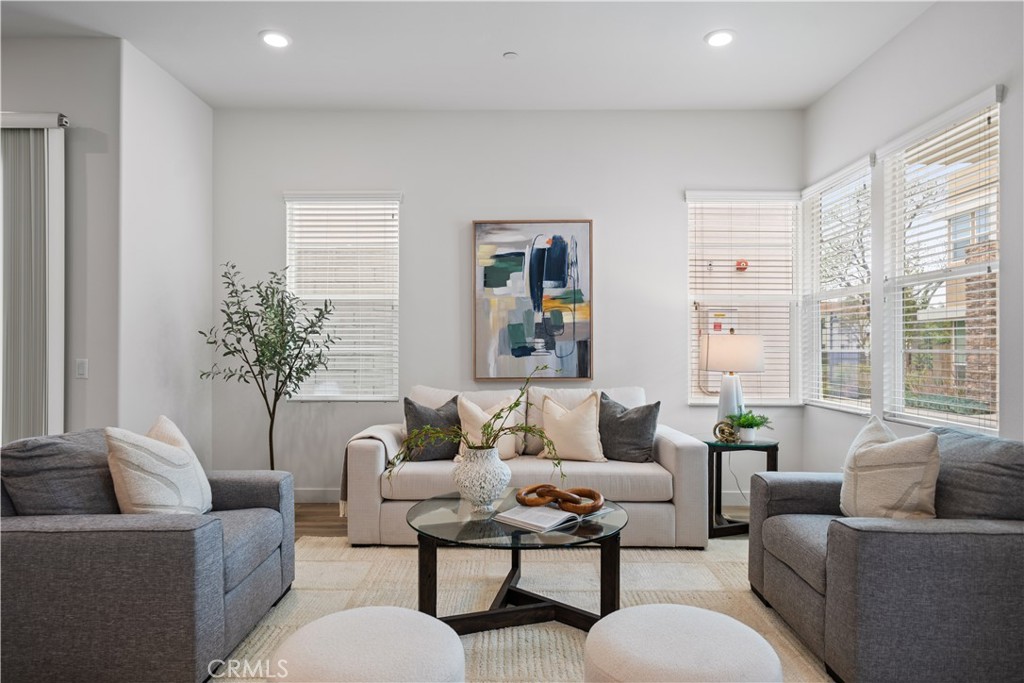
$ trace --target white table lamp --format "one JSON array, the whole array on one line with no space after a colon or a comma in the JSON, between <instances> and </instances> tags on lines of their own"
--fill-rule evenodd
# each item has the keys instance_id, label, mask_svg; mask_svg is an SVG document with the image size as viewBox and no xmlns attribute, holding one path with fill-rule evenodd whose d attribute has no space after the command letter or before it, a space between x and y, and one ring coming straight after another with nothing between
<instances>
[{"instance_id":1,"label":"white table lamp","mask_svg":"<svg viewBox=\"0 0 1024 683\"><path fill-rule=\"evenodd\" d=\"M706 334L700 337L699 364L701 370L712 371L719 371L723 373L719 398L718 421L724 420L728 415L741 413L745 410L739 376L735 373L748 372L762 372L764 368L764 348L762 335L738 335L731 328L729 334Z\"/></svg>"}]
</instances>

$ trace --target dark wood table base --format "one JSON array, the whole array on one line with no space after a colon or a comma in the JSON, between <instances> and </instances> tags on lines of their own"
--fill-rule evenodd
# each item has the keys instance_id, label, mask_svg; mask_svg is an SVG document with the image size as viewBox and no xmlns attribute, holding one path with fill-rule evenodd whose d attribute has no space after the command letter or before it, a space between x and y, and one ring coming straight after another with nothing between
<instances>
[{"instance_id":1,"label":"dark wood table base","mask_svg":"<svg viewBox=\"0 0 1024 683\"><path fill-rule=\"evenodd\" d=\"M620 539L618 533L597 542L601 550L601 577L600 616L517 587L521 574L521 548L511 548L511 568L496 596L487 610L463 614L439 617L460 635L507 627L554 621L587 631L602 617L619 609L620 579ZM440 541L419 533L419 611L437 617L437 548Z\"/></svg>"},{"instance_id":2,"label":"dark wood table base","mask_svg":"<svg viewBox=\"0 0 1024 683\"><path fill-rule=\"evenodd\" d=\"M778 471L778 443L753 445L755 444L740 443L727 445L707 442L709 446L709 458L708 462L709 476L708 502L709 506L709 538L714 538L745 534L749 533L749 522L732 519L722 514L722 455L727 452L744 451L757 451L766 453L766 471Z\"/></svg>"}]
</instances>

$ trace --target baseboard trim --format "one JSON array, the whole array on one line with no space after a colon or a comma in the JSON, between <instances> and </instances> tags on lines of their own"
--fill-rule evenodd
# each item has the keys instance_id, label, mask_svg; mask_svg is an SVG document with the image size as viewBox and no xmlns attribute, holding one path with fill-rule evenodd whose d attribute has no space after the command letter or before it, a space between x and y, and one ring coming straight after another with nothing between
<instances>
[{"instance_id":1,"label":"baseboard trim","mask_svg":"<svg viewBox=\"0 0 1024 683\"><path fill-rule=\"evenodd\" d=\"M340 489L336 488L295 488L295 501L298 503L334 503L339 501L340 497Z\"/></svg>"}]
</instances>

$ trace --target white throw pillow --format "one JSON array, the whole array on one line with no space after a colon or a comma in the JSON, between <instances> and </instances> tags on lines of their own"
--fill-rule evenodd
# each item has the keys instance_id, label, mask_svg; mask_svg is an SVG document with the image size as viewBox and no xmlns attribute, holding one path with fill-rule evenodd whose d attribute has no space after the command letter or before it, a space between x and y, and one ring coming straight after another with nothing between
<instances>
[{"instance_id":1,"label":"white throw pillow","mask_svg":"<svg viewBox=\"0 0 1024 683\"><path fill-rule=\"evenodd\" d=\"M544 428L543 417L543 406L545 397L550 397L564 407L571 410L596 393L599 398L601 389L582 388L576 387L558 388L544 387L531 385L528 389L527 424L540 428ZM640 387L616 387L604 389L609 398L628 408L635 408L646 404L644 388ZM540 439L532 435L526 435L524 454L538 454L544 449Z\"/></svg>"},{"instance_id":2,"label":"white throw pillow","mask_svg":"<svg viewBox=\"0 0 1024 683\"><path fill-rule=\"evenodd\" d=\"M544 430L556 449L558 457L564 460L607 462L601 445L599 427L599 393L593 392L591 396L570 411L548 395L544 398L543 407ZM540 458L552 458L553 456L545 449L536 456Z\"/></svg>"},{"instance_id":3,"label":"white throw pillow","mask_svg":"<svg viewBox=\"0 0 1024 683\"><path fill-rule=\"evenodd\" d=\"M472 442L477 443L481 442L483 425L490 420L493 415L513 402L515 397L510 397L488 409L484 409L460 395L457 404L462 431L466 432ZM499 456L503 461L517 457L517 434L505 434L498 439L496 446L499 452ZM509 417L505 425L524 424L524 417L521 407ZM464 454L466 450L465 443L460 443L459 454Z\"/></svg>"},{"instance_id":4,"label":"white throw pillow","mask_svg":"<svg viewBox=\"0 0 1024 683\"><path fill-rule=\"evenodd\" d=\"M930 432L916 436L899 439L878 417L872 416L851 444L844 466L840 500L840 507L844 515L858 517L881 517L899 519L926 519L935 517L934 498L940 462L937 435Z\"/></svg>"},{"instance_id":5,"label":"white throw pillow","mask_svg":"<svg viewBox=\"0 0 1024 683\"><path fill-rule=\"evenodd\" d=\"M165 416L160 416L155 424L144 436L123 429L108 427L105 432L108 449L108 462L119 507L123 514L149 513L202 514L212 509L212 497L210 485L203 469L185 437L174 423Z\"/></svg>"}]
</instances>

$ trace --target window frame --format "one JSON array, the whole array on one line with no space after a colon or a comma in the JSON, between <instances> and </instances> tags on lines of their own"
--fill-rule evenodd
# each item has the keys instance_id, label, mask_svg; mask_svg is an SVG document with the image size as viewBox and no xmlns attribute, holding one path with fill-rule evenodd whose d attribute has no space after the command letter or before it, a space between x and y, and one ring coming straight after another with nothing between
<instances>
[{"instance_id":1,"label":"window frame","mask_svg":"<svg viewBox=\"0 0 1024 683\"><path fill-rule=\"evenodd\" d=\"M954 426L988 434L998 434L1002 407L1000 375L1001 360L998 327L1000 303L999 250L998 235L1001 194L999 187L1000 130L996 128L994 153L984 163L995 173L995 182L991 182L991 170L984 170L987 182L969 190L978 193L979 199L964 201L965 205L978 204L944 218L945 258L940 262L932 255L926 256L922 272L907 274L904 270L907 260L904 249L908 231L904 224L905 176L894 169L908 150L931 143L982 116L995 117L998 124L1002 88L997 85L878 151L884 188L883 227L887 256L884 266L884 319L885 335L883 395L877 407L886 420L923 427ZM995 357L992 375L993 394L990 399L994 406L989 418L959 419L957 412L937 410L923 412L928 409L918 406L908 408L905 370L908 339L919 338L923 332L912 330L908 333L906 323L896 323L905 316L906 288L931 284L946 298L951 283L971 284L969 278L992 275L992 294L983 301L995 304L994 349L979 348L976 354ZM955 259L954 220L965 215L970 216L968 244L963 249L995 237L993 255L974 263ZM909 349L931 356L949 355L951 382L959 382L956 359L962 354L970 355L970 349L957 349L956 322L964 318L949 315L932 320L949 322L949 349ZM927 229L921 228L922 239L936 240ZM924 396L955 398L954 394L933 393ZM915 324L927 325L927 320L915 319ZM939 178L955 177L955 170ZM957 194L965 190L958 186Z\"/></svg>"},{"instance_id":2,"label":"window frame","mask_svg":"<svg viewBox=\"0 0 1024 683\"><path fill-rule=\"evenodd\" d=\"M727 310L737 305L726 296L719 297L695 294L693 284L693 230L691 204L710 203L732 203L737 205L764 202L790 203L795 214L792 226L792 240L790 246L791 290L789 294L767 296L760 302L769 305L786 305L788 309L789 330L788 359L788 374L789 396L782 398L766 398L758 396L749 383L744 383L744 402L746 407L795 407L803 405L800 392L800 299L800 263L798 243L801 229L801 198L799 192L777 191L688 191L683 194L686 205L687 291L686 323L688 348L686 367L687 405L696 407L705 406L710 407L718 404L717 392L700 397L694 393L697 364L698 345L694 341L701 310ZM766 356L769 350L766 344Z\"/></svg>"},{"instance_id":3,"label":"window frame","mask_svg":"<svg viewBox=\"0 0 1024 683\"><path fill-rule=\"evenodd\" d=\"M342 355L351 337L335 329L329 330L338 340L329 353L328 368L315 374L288 400L298 402L396 402L400 400L399 370L400 366L400 289L399 254L402 193L397 191L337 191L333 192L284 192L285 214L285 246L287 262L286 274L288 290L300 297L306 305L315 306L322 305L324 299L331 299L334 305L334 312L328 321L328 328L333 324L339 328L346 323L335 318L344 301L361 302L381 302L382 308L391 308L388 320L393 342L388 344L389 359L384 364L390 364L390 382L377 388L374 393L359 392L345 393L347 385L336 380L334 384L342 388L341 392L312 393L306 390L307 385L317 386L319 377L321 382L328 383L322 377L331 373L331 357L349 357ZM303 266L295 260L296 246L293 242L292 205L333 204L348 210L373 207L382 215L387 212L379 207L393 205L393 227L377 236L380 242L394 241L393 248L380 249L389 264L387 269L392 276L387 285L393 289L392 294L336 293L346 288L344 281L325 282L322 287L335 289L335 293L322 292L316 296L305 296L297 290L297 277ZM338 232L344 240L345 227L352 228L351 221ZM383 302L394 302L389 306Z\"/></svg>"},{"instance_id":4,"label":"window frame","mask_svg":"<svg viewBox=\"0 0 1024 683\"><path fill-rule=\"evenodd\" d=\"M821 355L825 350L821 329L823 318L819 313L822 302L854 296L866 296L868 345L866 353L869 379L877 358L873 325L876 306L874 291L877 252L873 243L875 233L873 215L877 198L873 184L875 162L873 155L857 161L805 189L802 194L802 208L800 232L802 271L804 275L801 294L802 374L804 380L800 387L802 404L865 416L871 412L874 382L869 380L866 400L845 402L823 397L823 363ZM822 199L827 193L839 191L841 187L866 180L867 204L867 226L863 231L868 271L866 282L850 287L823 286L819 278L821 253L815 251L822 243L813 220L816 211L820 212ZM809 391L811 382L817 380L814 393Z\"/></svg>"}]
</instances>

